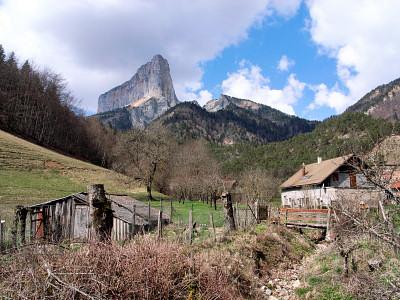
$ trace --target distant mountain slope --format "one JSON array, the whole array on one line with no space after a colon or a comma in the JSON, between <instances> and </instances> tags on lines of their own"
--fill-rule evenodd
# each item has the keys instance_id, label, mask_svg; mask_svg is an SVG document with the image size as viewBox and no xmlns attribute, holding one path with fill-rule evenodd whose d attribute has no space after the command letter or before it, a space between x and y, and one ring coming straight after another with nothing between
<instances>
[{"instance_id":1,"label":"distant mountain slope","mask_svg":"<svg viewBox=\"0 0 400 300\"><path fill-rule=\"evenodd\" d=\"M99 119L105 123L115 123L117 128L125 128L127 120L131 123L130 127L143 127L179 102L175 93L168 63L161 55L155 55L149 62L141 66L133 77L124 83L99 96L98 107ZM118 120L121 116L122 109L124 115L122 119L123 125L119 126Z\"/></svg>"},{"instance_id":2,"label":"distant mountain slope","mask_svg":"<svg viewBox=\"0 0 400 300\"><path fill-rule=\"evenodd\" d=\"M353 105L348 108L346 112L362 112L372 116L372 117L386 119L384 120L396 121L400 121L400 78L387 84L381 85L374 89L363 97L357 102Z\"/></svg>"},{"instance_id":3,"label":"distant mountain slope","mask_svg":"<svg viewBox=\"0 0 400 300\"><path fill-rule=\"evenodd\" d=\"M324 159L331 158L351 153L355 153L359 154L366 153L372 149L375 143L382 140L393 133L400 133L400 125L376 119L362 113L353 113L347 112L341 115L329 118L318 124L312 132L297 135L285 141L275 142L262 145L241 144L225 146L214 144L212 147L214 153L222 165L225 173L230 174L239 174L244 170L251 168L261 168L269 171L279 178L283 179L290 175L301 166L302 162L309 163L315 162L318 155Z\"/></svg>"},{"instance_id":4,"label":"distant mountain slope","mask_svg":"<svg viewBox=\"0 0 400 300\"><path fill-rule=\"evenodd\" d=\"M159 118L154 121L150 126L161 126L165 127L180 140L203 138L209 141L221 144L231 144L247 142L258 143L264 143L286 139L303 132L308 132L314 129L317 121L310 121L293 116L288 115L270 107L247 100L221 95L220 99L210 102L203 108L196 104L191 102L184 102L177 105L169 110Z\"/></svg>"}]
</instances>

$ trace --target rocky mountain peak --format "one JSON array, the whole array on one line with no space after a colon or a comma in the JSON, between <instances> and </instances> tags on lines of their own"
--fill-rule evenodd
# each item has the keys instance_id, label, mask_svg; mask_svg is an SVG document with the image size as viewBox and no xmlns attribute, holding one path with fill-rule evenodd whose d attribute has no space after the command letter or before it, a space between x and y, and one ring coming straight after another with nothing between
<instances>
[{"instance_id":1,"label":"rocky mountain peak","mask_svg":"<svg viewBox=\"0 0 400 300\"><path fill-rule=\"evenodd\" d=\"M221 94L219 98L220 99L213 99L209 101L204 105L204 109L205 109L210 112L214 112L225 109L225 108L231 104L232 104L241 108L256 110L260 108L260 104L257 103L250 100L242 99L223 94Z\"/></svg>"},{"instance_id":2,"label":"rocky mountain peak","mask_svg":"<svg viewBox=\"0 0 400 300\"><path fill-rule=\"evenodd\" d=\"M149 99L154 98L165 101L167 106L171 107L178 103L178 100L175 93L170 72L168 61L158 54L153 57L151 61L141 66L136 73L131 79L101 95L100 95L98 103L98 113L100 113L128 106L133 108L141 106Z\"/></svg>"},{"instance_id":3,"label":"rocky mountain peak","mask_svg":"<svg viewBox=\"0 0 400 300\"><path fill-rule=\"evenodd\" d=\"M175 93L169 67L168 61L157 53L148 63L141 66L130 80L100 95L98 102L98 113L103 113L122 108L127 109L130 114L133 127L142 127L149 123L170 108L174 106L179 102Z\"/></svg>"}]
</instances>

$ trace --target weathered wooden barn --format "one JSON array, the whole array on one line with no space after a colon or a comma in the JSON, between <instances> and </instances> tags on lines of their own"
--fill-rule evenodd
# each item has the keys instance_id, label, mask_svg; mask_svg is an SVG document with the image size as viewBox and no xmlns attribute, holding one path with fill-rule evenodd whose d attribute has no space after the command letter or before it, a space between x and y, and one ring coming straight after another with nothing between
<instances>
[{"instance_id":1,"label":"weathered wooden barn","mask_svg":"<svg viewBox=\"0 0 400 300\"><path fill-rule=\"evenodd\" d=\"M282 207L291 208L329 208L332 202L341 199L347 201L354 201L358 203L364 203L371 207L377 207L379 199L381 199L382 195L381 191L375 189L368 181L359 168L363 162L357 157L353 155L348 155L323 161L320 157L317 162L312 164L304 165L292 176L281 185L281 195Z\"/></svg>"},{"instance_id":2,"label":"weathered wooden barn","mask_svg":"<svg viewBox=\"0 0 400 300\"><path fill-rule=\"evenodd\" d=\"M88 193L82 192L26 207L20 207L17 211L17 218L21 224L19 225L25 233L25 237L29 239L34 239L41 238L52 241L69 240L89 240L93 231L91 229L91 207L88 198ZM125 240L131 237L135 233L139 233L157 227L159 211L151 207L146 203L137 200L126 195L106 194L106 196L111 203L113 218L111 236L113 240ZM168 215L162 214L162 223L168 223L169 219Z\"/></svg>"}]
</instances>

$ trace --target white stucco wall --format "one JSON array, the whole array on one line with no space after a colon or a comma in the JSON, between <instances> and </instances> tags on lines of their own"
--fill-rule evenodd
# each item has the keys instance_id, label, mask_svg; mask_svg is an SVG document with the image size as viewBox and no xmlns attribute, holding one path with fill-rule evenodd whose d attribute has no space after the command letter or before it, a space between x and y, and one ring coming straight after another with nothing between
<instances>
[{"instance_id":1,"label":"white stucco wall","mask_svg":"<svg viewBox=\"0 0 400 300\"><path fill-rule=\"evenodd\" d=\"M316 188L303 189L286 191L282 191L281 196L282 206L293 207L324 207L322 206L328 207L332 200L336 199L336 188L327 187L323 188L316 187Z\"/></svg>"},{"instance_id":2,"label":"white stucco wall","mask_svg":"<svg viewBox=\"0 0 400 300\"><path fill-rule=\"evenodd\" d=\"M292 207L315 208L326 207L330 206L333 201L342 201L348 203L358 204L362 202L367 204L371 207L377 207L378 201L385 197L383 192L375 189L357 189L328 187L324 188L315 187L315 188L293 190L287 191L282 191L281 195L282 207Z\"/></svg>"}]
</instances>

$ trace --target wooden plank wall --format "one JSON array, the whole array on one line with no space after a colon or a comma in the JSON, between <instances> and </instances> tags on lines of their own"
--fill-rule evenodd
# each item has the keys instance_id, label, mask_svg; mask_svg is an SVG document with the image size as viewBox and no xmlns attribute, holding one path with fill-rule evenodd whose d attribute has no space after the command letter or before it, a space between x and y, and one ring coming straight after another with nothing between
<instances>
[{"instance_id":1,"label":"wooden plank wall","mask_svg":"<svg viewBox=\"0 0 400 300\"><path fill-rule=\"evenodd\" d=\"M114 240L121 241L129 239L131 236L131 224L120 219L114 217L113 219L112 238Z\"/></svg>"},{"instance_id":2,"label":"wooden plank wall","mask_svg":"<svg viewBox=\"0 0 400 300\"><path fill-rule=\"evenodd\" d=\"M56 242L64 239L71 240L75 238L85 240L89 238L88 219L88 206L76 204L73 198L69 198L45 206L32 208L28 217L28 227L27 234L31 237L27 237L27 240L31 240L31 238L44 238L51 241ZM132 232L132 224L114 216L113 220L112 239L120 241L130 239Z\"/></svg>"},{"instance_id":3,"label":"wooden plank wall","mask_svg":"<svg viewBox=\"0 0 400 300\"><path fill-rule=\"evenodd\" d=\"M73 197L60 201L55 204L45 206L31 209L29 217L30 223L29 231L32 238L45 238L52 241L58 241L62 239L72 239L74 236L74 230L75 206Z\"/></svg>"},{"instance_id":4,"label":"wooden plank wall","mask_svg":"<svg viewBox=\"0 0 400 300\"><path fill-rule=\"evenodd\" d=\"M290 208L280 208L280 214L279 218L281 224L288 225L307 227L325 228L328 227L329 209L312 209Z\"/></svg>"}]
</instances>

